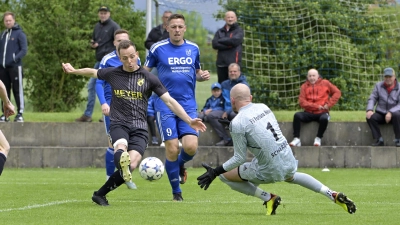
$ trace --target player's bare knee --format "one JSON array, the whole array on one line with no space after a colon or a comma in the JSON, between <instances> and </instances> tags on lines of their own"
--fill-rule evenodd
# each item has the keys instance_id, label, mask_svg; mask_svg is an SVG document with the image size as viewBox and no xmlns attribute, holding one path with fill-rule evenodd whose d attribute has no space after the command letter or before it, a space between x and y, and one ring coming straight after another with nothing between
<instances>
[{"instance_id":1,"label":"player's bare knee","mask_svg":"<svg viewBox=\"0 0 400 225\"><path fill-rule=\"evenodd\" d=\"M8 142L4 142L6 143L1 143L0 148L0 152L4 154L6 156L8 155L10 148L10 146Z\"/></svg>"},{"instance_id":2,"label":"player's bare knee","mask_svg":"<svg viewBox=\"0 0 400 225\"><path fill-rule=\"evenodd\" d=\"M114 149L124 149L126 150L128 146L128 143L126 139L122 138L120 139L119 139L116 141L115 141L113 145Z\"/></svg>"}]
</instances>

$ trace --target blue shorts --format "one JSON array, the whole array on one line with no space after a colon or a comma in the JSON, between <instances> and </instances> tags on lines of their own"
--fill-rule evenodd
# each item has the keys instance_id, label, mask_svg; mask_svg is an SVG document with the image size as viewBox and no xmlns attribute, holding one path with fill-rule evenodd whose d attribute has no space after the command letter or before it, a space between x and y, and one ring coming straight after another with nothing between
<instances>
[{"instance_id":1,"label":"blue shorts","mask_svg":"<svg viewBox=\"0 0 400 225\"><path fill-rule=\"evenodd\" d=\"M198 136L199 134L185 122L177 116L171 111L167 112L156 112L156 119L158 127L162 141L166 141L177 138L179 139L186 135L194 135ZM195 110L191 111L186 111L187 114L192 118L197 118L197 112L198 111Z\"/></svg>"}]
</instances>

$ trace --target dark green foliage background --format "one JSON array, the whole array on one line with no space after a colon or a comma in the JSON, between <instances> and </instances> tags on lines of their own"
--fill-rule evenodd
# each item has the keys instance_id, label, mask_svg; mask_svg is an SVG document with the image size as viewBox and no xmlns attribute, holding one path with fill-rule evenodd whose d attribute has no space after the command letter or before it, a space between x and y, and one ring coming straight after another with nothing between
<instances>
[{"instance_id":1,"label":"dark green foliage background","mask_svg":"<svg viewBox=\"0 0 400 225\"><path fill-rule=\"evenodd\" d=\"M24 73L26 80L25 93L33 106L34 111L45 112L67 112L75 108L84 100L80 95L89 78L64 74L61 67L61 62L70 62L75 68L93 67L95 62L94 51L89 45L94 26L98 19L98 9L103 3L111 8L111 18L117 22L122 28L129 31L131 39L135 42L143 60L145 56L144 42L145 32L144 12L135 10L133 0L111 0L107 1L91 0L73 0L69 1L59 0L22 0L20 1L8 1L0 8L4 11L11 10L17 14L16 21L20 24L27 35L29 48L27 56L23 60L25 68Z\"/></svg>"}]
</instances>

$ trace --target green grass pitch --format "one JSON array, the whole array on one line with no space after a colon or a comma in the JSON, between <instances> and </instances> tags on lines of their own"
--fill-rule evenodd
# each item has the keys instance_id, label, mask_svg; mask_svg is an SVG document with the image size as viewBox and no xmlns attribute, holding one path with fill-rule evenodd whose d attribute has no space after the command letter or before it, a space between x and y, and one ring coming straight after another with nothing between
<instances>
[{"instance_id":1,"label":"green grass pitch","mask_svg":"<svg viewBox=\"0 0 400 225\"><path fill-rule=\"evenodd\" d=\"M116 190L108 194L109 207L102 207L92 203L91 198L93 191L99 188L105 181L105 170L97 168L71 169L49 169L5 168L0 179L0 223L9 225L16 224L145 224L272 224L276 225L305 224L344 224L348 225L381 224L400 224L400 188L400 169L333 169L329 172L323 172L319 169L299 169L299 171L308 173L318 179L332 189L343 192L349 196L357 204L357 212L352 216L323 196L296 185L288 184L283 182L274 184L260 185L265 190L282 196L283 206L279 207L275 216L266 216L262 201L257 198L244 195L233 191L218 179L213 182L207 191L200 189L195 178L205 171L201 168L188 168L188 182L182 186L184 202L172 202L172 195L166 174L158 181L152 182L146 181L140 177L136 170L133 174L134 181L138 186L138 190L128 190L124 184Z\"/></svg>"}]
</instances>

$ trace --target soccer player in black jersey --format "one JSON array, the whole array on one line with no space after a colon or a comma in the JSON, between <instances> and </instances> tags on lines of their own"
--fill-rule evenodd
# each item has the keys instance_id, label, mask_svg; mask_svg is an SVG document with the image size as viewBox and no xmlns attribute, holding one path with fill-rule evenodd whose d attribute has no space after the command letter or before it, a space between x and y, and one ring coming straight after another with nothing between
<instances>
[{"instance_id":1,"label":"soccer player in black jersey","mask_svg":"<svg viewBox=\"0 0 400 225\"><path fill-rule=\"evenodd\" d=\"M154 91L172 111L196 131L205 131L206 127L199 118L192 119L184 110L180 104L170 96L167 90L161 83L157 77L144 69L137 64L138 53L134 44L128 40L124 40L120 42L117 50L123 66L101 69L97 70L92 68L75 69L68 63L62 64L63 68L66 73L87 76L105 80L110 84L113 90L110 113L110 134L115 151L114 158L114 162L118 170L113 174L99 190L94 192L92 199L95 203L104 206L109 206L108 202L105 196L109 192L115 189L125 182L131 180L131 171L136 168L141 160L148 142L147 119L147 109L148 99Z\"/></svg>"}]
</instances>

